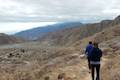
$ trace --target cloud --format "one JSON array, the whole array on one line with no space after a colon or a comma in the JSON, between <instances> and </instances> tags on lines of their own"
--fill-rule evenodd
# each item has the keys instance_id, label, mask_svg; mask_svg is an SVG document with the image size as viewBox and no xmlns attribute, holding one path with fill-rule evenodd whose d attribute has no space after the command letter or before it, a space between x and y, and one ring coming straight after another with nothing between
<instances>
[{"instance_id":1,"label":"cloud","mask_svg":"<svg viewBox=\"0 0 120 80\"><path fill-rule=\"evenodd\" d=\"M54 24L57 22L24 22L26 23L22 22L0 22L0 33L4 33L11 34L21 31L25 30L36 27L42 27L48 25Z\"/></svg>"},{"instance_id":2,"label":"cloud","mask_svg":"<svg viewBox=\"0 0 120 80\"><path fill-rule=\"evenodd\" d=\"M45 21L49 22L56 21L64 21L75 20L86 21L84 20L93 21L98 21L104 19L110 19L120 14L120 4L119 6L120 1L118 0L0 0L0 22L36 22Z\"/></svg>"}]
</instances>

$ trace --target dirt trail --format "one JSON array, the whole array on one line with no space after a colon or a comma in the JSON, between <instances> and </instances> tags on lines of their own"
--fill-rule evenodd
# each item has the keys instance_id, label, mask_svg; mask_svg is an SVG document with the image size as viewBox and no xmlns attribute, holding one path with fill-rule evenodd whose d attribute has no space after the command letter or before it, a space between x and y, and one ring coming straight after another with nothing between
<instances>
[{"instance_id":1,"label":"dirt trail","mask_svg":"<svg viewBox=\"0 0 120 80\"><path fill-rule=\"evenodd\" d=\"M92 80L91 77L91 73L89 74L90 73L86 74L88 76L84 76L86 77L82 80ZM106 63L107 59L105 58L103 58L101 62L101 69Z\"/></svg>"}]
</instances>

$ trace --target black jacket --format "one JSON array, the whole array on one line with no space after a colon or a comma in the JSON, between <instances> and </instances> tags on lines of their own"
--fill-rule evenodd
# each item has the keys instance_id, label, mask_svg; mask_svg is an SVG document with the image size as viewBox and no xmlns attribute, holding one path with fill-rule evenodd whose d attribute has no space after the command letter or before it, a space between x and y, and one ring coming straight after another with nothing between
<instances>
[{"instance_id":1,"label":"black jacket","mask_svg":"<svg viewBox=\"0 0 120 80\"><path fill-rule=\"evenodd\" d=\"M97 48L93 48L93 49L90 56L90 61L100 61L101 57L102 57L102 53L101 49Z\"/></svg>"}]
</instances>

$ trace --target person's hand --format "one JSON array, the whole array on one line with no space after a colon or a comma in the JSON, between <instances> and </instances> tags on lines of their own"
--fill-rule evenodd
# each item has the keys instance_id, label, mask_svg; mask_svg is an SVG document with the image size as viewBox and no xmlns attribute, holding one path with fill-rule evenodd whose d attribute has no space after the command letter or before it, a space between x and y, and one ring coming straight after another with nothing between
<instances>
[{"instance_id":1,"label":"person's hand","mask_svg":"<svg viewBox=\"0 0 120 80\"><path fill-rule=\"evenodd\" d=\"M82 54L81 53L80 58L86 58L87 57L86 54Z\"/></svg>"}]
</instances>

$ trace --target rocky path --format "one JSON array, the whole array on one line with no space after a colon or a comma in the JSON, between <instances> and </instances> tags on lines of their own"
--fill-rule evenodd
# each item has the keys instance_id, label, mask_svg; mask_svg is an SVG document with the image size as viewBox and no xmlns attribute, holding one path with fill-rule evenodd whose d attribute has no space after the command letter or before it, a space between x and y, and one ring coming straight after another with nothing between
<instances>
[{"instance_id":1,"label":"rocky path","mask_svg":"<svg viewBox=\"0 0 120 80\"><path fill-rule=\"evenodd\" d=\"M91 78L91 74L87 73L84 79L82 80L93 80ZM106 63L107 59L105 58L103 58L101 62L102 62L101 65L102 63L101 68L102 70L102 68Z\"/></svg>"}]
</instances>

